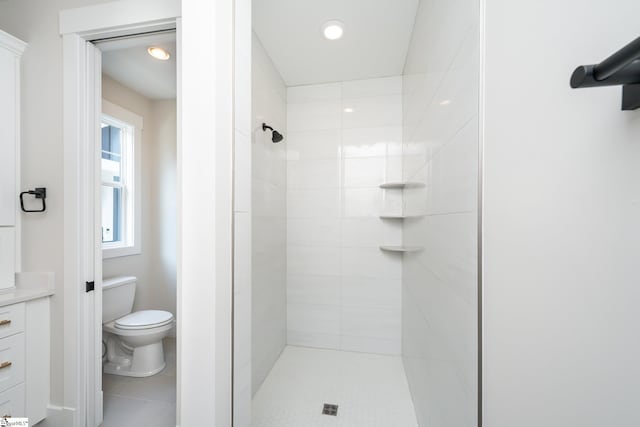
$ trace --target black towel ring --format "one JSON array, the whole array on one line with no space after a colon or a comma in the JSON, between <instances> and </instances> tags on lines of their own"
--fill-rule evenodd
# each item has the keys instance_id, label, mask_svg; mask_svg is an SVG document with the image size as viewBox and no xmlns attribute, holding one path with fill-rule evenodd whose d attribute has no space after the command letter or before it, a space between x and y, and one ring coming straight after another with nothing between
<instances>
[{"instance_id":1,"label":"black towel ring","mask_svg":"<svg viewBox=\"0 0 640 427\"><path fill-rule=\"evenodd\" d=\"M46 201L45 203L46 195L46 188L36 188L33 190L25 191L20 193L20 202L22 211L28 213L34 213L45 212L46 208ZM26 209L24 205L24 194L34 195L36 199L42 199L42 208L33 210Z\"/></svg>"}]
</instances>

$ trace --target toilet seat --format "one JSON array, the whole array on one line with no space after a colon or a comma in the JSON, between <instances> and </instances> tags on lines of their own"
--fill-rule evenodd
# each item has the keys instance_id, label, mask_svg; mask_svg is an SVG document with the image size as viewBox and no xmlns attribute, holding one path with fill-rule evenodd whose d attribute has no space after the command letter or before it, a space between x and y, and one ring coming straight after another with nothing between
<instances>
[{"instance_id":1,"label":"toilet seat","mask_svg":"<svg viewBox=\"0 0 640 427\"><path fill-rule=\"evenodd\" d=\"M161 310L143 310L134 312L124 316L114 322L114 326L116 329L127 330L143 330L161 327L169 324L173 322L173 315L169 312Z\"/></svg>"}]
</instances>

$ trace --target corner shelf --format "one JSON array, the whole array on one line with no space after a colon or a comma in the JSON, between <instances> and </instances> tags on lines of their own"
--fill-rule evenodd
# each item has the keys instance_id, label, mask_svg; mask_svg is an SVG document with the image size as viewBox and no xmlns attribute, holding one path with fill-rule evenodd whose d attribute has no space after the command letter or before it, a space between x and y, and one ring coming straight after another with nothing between
<instances>
[{"instance_id":1,"label":"corner shelf","mask_svg":"<svg viewBox=\"0 0 640 427\"><path fill-rule=\"evenodd\" d=\"M420 188L425 187L425 184L420 182L387 182L389 183L384 183L379 186L380 188L385 189L397 189L416 188Z\"/></svg>"},{"instance_id":2,"label":"corner shelf","mask_svg":"<svg viewBox=\"0 0 640 427\"><path fill-rule=\"evenodd\" d=\"M394 215L390 214L388 215L380 215L381 220L382 219L398 219L398 220L414 218L424 217L425 215L424 214L414 215L405 215L399 214L401 215Z\"/></svg>"},{"instance_id":3,"label":"corner shelf","mask_svg":"<svg viewBox=\"0 0 640 427\"><path fill-rule=\"evenodd\" d=\"M414 246L379 246L380 250L384 251L393 252L403 253L414 252L418 252L423 250L423 248L422 247Z\"/></svg>"}]
</instances>

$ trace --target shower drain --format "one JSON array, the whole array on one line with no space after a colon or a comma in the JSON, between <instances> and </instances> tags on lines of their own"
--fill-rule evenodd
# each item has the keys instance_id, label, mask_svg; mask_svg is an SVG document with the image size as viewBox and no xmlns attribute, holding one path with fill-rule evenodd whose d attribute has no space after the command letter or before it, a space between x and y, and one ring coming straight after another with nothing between
<instances>
[{"instance_id":1,"label":"shower drain","mask_svg":"<svg viewBox=\"0 0 640 427\"><path fill-rule=\"evenodd\" d=\"M327 415L333 416L337 416L338 406L339 405L332 404L328 404L324 403L323 408L322 414Z\"/></svg>"}]
</instances>

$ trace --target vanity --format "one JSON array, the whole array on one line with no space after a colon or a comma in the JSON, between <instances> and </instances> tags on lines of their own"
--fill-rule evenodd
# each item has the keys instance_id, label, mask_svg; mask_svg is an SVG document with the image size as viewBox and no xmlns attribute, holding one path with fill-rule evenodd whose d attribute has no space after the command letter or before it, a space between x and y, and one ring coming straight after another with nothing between
<instances>
[{"instance_id":1,"label":"vanity","mask_svg":"<svg viewBox=\"0 0 640 427\"><path fill-rule=\"evenodd\" d=\"M45 418L49 401L50 385L50 297L53 293L54 279L52 273L17 273L15 289L0 292L0 416L28 417L31 425Z\"/></svg>"},{"instance_id":2,"label":"vanity","mask_svg":"<svg viewBox=\"0 0 640 427\"><path fill-rule=\"evenodd\" d=\"M21 214L18 199L20 191L20 62L22 54L27 46L24 42L0 30L0 417L28 417L32 426L46 417L50 394L50 297L54 292L54 277L52 273L31 273L21 272L20 245Z\"/></svg>"}]
</instances>

